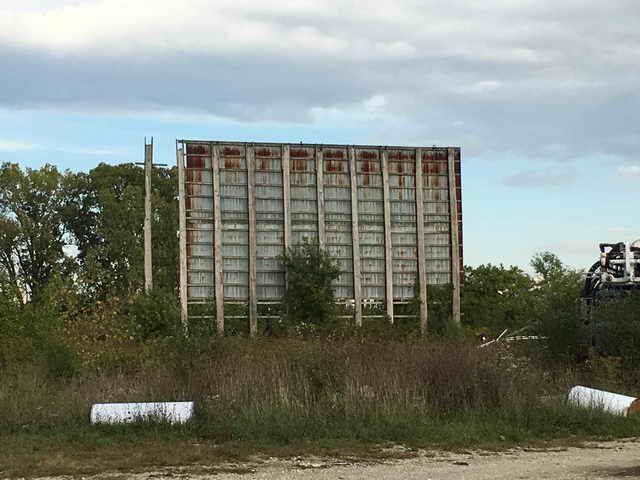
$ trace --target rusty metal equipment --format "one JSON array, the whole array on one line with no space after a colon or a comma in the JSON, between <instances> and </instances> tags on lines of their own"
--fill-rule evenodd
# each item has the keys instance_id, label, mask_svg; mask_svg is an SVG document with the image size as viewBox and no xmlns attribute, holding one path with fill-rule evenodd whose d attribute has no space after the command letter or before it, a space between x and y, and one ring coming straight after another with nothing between
<instances>
[{"instance_id":1,"label":"rusty metal equipment","mask_svg":"<svg viewBox=\"0 0 640 480\"><path fill-rule=\"evenodd\" d=\"M588 270L581 296L589 308L595 307L602 296L617 296L629 291L640 288L640 239L633 242L605 243L600 243L600 259Z\"/></svg>"},{"instance_id":2,"label":"rusty metal equipment","mask_svg":"<svg viewBox=\"0 0 640 480\"><path fill-rule=\"evenodd\" d=\"M459 293L463 273L460 147L399 147L233 142L177 140L177 161L179 173L181 300L183 321L187 324L189 304L215 303L215 311L210 313L220 332L224 330L226 305L239 302L248 306L250 333L256 334L259 312L280 301L286 288L285 273L278 257L288 248L306 241L317 243L337 261L342 272L334 285L337 299L352 308L356 325L361 325L365 306L379 303L389 320L394 322L394 305L406 303L418 293L421 301L420 321L424 332L427 327L427 294L429 285L453 284L453 319L460 321Z\"/></svg>"},{"instance_id":3,"label":"rusty metal equipment","mask_svg":"<svg viewBox=\"0 0 640 480\"><path fill-rule=\"evenodd\" d=\"M610 302L615 302L634 292L640 292L640 239L633 242L600 243L600 259L594 263L587 273L581 295L584 308L584 320L590 331L588 341L580 346L579 359L585 359L595 354L606 356L613 354L603 346L602 337L602 329L607 327L600 322L594 314L599 305Z\"/></svg>"}]
</instances>

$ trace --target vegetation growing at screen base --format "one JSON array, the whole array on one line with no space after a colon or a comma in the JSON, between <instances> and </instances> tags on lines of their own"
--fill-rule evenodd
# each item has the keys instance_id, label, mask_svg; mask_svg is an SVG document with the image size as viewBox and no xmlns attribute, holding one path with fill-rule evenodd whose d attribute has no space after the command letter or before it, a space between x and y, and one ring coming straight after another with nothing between
<instances>
[{"instance_id":1,"label":"vegetation growing at screen base","mask_svg":"<svg viewBox=\"0 0 640 480\"><path fill-rule=\"evenodd\" d=\"M640 423L633 419L616 419L597 412L578 412L554 398L576 382L634 395L640 391L640 321L636 296L604 305L593 317L599 344L610 356L576 364L591 336L578 300L582 275L566 267L553 253L543 252L531 259L536 279L517 268L490 264L465 268L465 281L461 292L462 326L450 325L450 286L429 286L429 336L420 337L418 321L407 317L390 326L384 317L366 319L361 329L355 329L334 304L329 284L339 273L325 253L312 244L288 251L284 257L290 282L282 321L262 325L260 339L248 340L246 321L228 322L226 339L217 337L211 320L190 324L190 337L183 337L177 301L177 215L175 170L154 170L154 292L143 294L143 206L144 184L142 170L131 165L101 165L87 173L59 172L50 165L34 171L3 163L0 172L0 444L13 446L0 452L0 469L3 473L37 471L41 456L70 445L86 445L90 451L158 442L208 442L280 447L309 442L399 442L417 445L463 445L579 435L638 435ZM195 422L181 428L93 428L88 425L88 406L99 401L196 400L199 410ZM481 333L493 337L507 329L548 339L477 349L477 338ZM92 461L78 452L61 471L72 472ZM401 313L418 315L419 303L414 299ZM176 462L202 461L205 457L176 455ZM153 456L156 465L167 459Z\"/></svg>"}]
</instances>

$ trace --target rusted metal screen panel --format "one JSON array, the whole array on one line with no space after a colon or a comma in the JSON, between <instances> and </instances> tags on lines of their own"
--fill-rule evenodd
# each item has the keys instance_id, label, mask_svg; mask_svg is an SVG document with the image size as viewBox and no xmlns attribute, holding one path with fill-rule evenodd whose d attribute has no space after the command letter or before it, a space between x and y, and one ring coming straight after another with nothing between
<instances>
[{"instance_id":1,"label":"rusted metal screen panel","mask_svg":"<svg viewBox=\"0 0 640 480\"><path fill-rule=\"evenodd\" d=\"M319 242L318 232L317 196L316 151L315 146L290 146L289 153L290 185L291 199L290 209L291 213L291 242L293 246L302 244L306 242L315 243Z\"/></svg>"},{"instance_id":2,"label":"rusted metal screen panel","mask_svg":"<svg viewBox=\"0 0 640 480\"><path fill-rule=\"evenodd\" d=\"M258 301L266 301L279 300L284 295L285 281L284 268L278 257L284 253L284 206L283 202L284 194L282 166L283 156L283 147L279 145L264 145L259 144L254 145L255 169L256 260L256 289Z\"/></svg>"},{"instance_id":3,"label":"rusted metal screen panel","mask_svg":"<svg viewBox=\"0 0 640 480\"><path fill-rule=\"evenodd\" d=\"M210 145L187 145L184 165L185 177L184 192L185 196L187 276L187 297L194 301L205 301L214 297L214 265L213 204L212 175L211 177L212 160Z\"/></svg>"},{"instance_id":4,"label":"rusted metal screen panel","mask_svg":"<svg viewBox=\"0 0 640 480\"><path fill-rule=\"evenodd\" d=\"M446 284L451 283L451 274L450 253L451 245L449 207L448 148L429 148L422 150L422 180L424 212L425 260L427 283L431 285Z\"/></svg>"},{"instance_id":5,"label":"rusted metal screen panel","mask_svg":"<svg viewBox=\"0 0 640 480\"><path fill-rule=\"evenodd\" d=\"M416 217L415 174L415 149L389 149L387 155L388 161L391 223L393 296L395 301L405 301L411 298L416 294L415 287L417 280L418 267Z\"/></svg>"},{"instance_id":6,"label":"rusted metal screen panel","mask_svg":"<svg viewBox=\"0 0 640 480\"><path fill-rule=\"evenodd\" d=\"M379 147L367 146L210 142L183 140L186 232L187 295L190 302L210 301L214 298L216 262L214 247L218 237L224 296L225 301L249 301L250 266L255 265L257 301L279 301L284 294L286 281L282 264L278 257L284 253L286 242L292 246L306 242L319 242L321 226L325 248L338 264L342 273L334 285L337 298L348 300L354 299L353 246L356 239L359 247L359 279L363 301L383 301L387 291L393 291L393 301L405 301L413 297L419 268L417 259L422 258L427 285L451 283L452 275L462 275L463 265L460 149L454 148L455 196L449 193L448 148ZM252 160L255 225L255 258L250 258L248 175L247 150L253 151ZM452 265L451 200L456 199L460 263L458 268ZM214 194L213 157L214 147L219 161L219 198ZM417 188L421 191L422 209L416 208ZM355 172L350 171L350 151L355 157ZM420 184L416 185L416 165L421 167ZM383 168L389 181L383 186ZM385 204L389 228L385 231ZM221 215L213 217L218 203ZM219 235L215 230L216 221L221 225ZM354 172L355 193L350 183ZM392 280L391 289L386 283L387 277ZM421 241L417 238L419 229L423 234ZM425 246L419 255L418 244ZM416 218L421 209L423 219ZM323 207L319 216L319 200Z\"/></svg>"},{"instance_id":7,"label":"rusted metal screen panel","mask_svg":"<svg viewBox=\"0 0 640 480\"><path fill-rule=\"evenodd\" d=\"M222 254L224 298L230 300L246 301L249 297L249 263L241 261L248 258L249 250L248 203L247 178L246 149L244 145L224 145L220 150L220 194L222 233Z\"/></svg>"},{"instance_id":8,"label":"rusted metal screen panel","mask_svg":"<svg viewBox=\"0 0 640 480\"><path fill-rule=\"evenodd\" d=\"M459 267L460 283L464 283L464 271L463 248L463 232L462 205L462 192L461 169L461 152L459 148L454 149L454 167L456 191L455 193L456 197L458 217L458 232L459 254Z\"/></svg>"},{"instance_id":9,"label":"rusted metal screen panel","mask_svg":"<svg viewBox=\"0 0 640 480\"><path fill-rule=\"evenodd\" d=\"M329 254L337 260L342 272L339 277L334 283L336 297L340 299L352 299L354 294L353 268L352 227L352 216L350 178L348 152L346 147L338 148L323 148L323 184L325 211L325 247Z\"/></svg>"},{"instance_id":10,"label":"rusted metal screen panel","mask_svg":"<svg viewBox=\"0 0 640 480\"><path fill-rule=\"evenodd\" d=\"M366 148L355 148L359 227L359 235L362 295L363 301L380 300L385 299L385 271L384 230L384 197L382 181L382 154L380 149Z\"/></svg>"}]
</instances>

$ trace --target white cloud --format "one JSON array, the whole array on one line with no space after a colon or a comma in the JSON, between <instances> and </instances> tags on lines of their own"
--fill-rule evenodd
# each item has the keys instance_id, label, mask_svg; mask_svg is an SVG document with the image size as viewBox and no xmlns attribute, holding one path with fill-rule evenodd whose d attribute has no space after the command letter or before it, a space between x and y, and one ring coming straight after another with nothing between
<instances>
[{"instance_id":1,"label":"white cloud","mask_svg":"<svg viewBox=\"0 0 640 480\"><path fill-rule=\"evenodd\" d=\"M384 107L388 104L386 98L382 95L374 95L365 101L364 104L365 110L371 112L375 112L379 111L384 110Z\"/></svg>"},{"instance_id":2,"label":"white cloud","mask_svg":"<svg viewBox=\"0 0 640 480\"><path fill-rule=\"evenodd\" d=\"M218 54L227 56L243 52L289 55L293 53L299 56L304 52L309 58L339 55L346 59L380 57L401 58L414 57L417 48L409 42L397 37L397 31L373 35L369 32L347 28L359 22L358 17L369 17L374 27L386 19L360 12L345 12L341 2L306 2L295 5L274 1L261 2L220 0L213 2L202 0L156 0L152 9L146 0L96 0L77 4L67 4L57 8L47 8L37 11L0 10L0 38L9 44L44 49L60 55L76 54L89 51L102 55L134 54L142 50L148 54L173 52ZM321 21L331 22L346 18L341 28L328 28Z\"/></svg>"},{"instance_id":3,"label":"white cloud","mask_svg":"<svg viewBox=\"0 0 640 480\"><path fill-rule=\"evenodd\" d=\"M617 174L621 176L640 176L640 165L630 165L626 166L622 166L617 169Z\"/></svg>"},{"instance_id":4,"label":"white cloud","mask_svg":"<svg viewBox=\"0 0 640 480\"><path fill-rule=\"evenodd\" d=\"M28 150L32 149L36 147L33 143L20 141L0 139L0 151L13 151Z\"/></svg>"},{"instance_id":5,"label":"white cloud","mask_svg":"<svg viewBox=\"0 0 640 480\"><path fill-rule=\"evenodd\" d=\"M613 4L592 0L577 2L533 1L400 0L393 2L378 0L303 0L295 2L242 0L156 0L150 8L148 0L5 0L0 7L0 64L4 65L0 107L137 114L141 112L173 116L197 116L246 122L315 122L319 112L375 116L379 132L400 131L429 143L463 144L468 151L508 151L531 157L560 159L604 153L629 161L640 146L632 121L640 106L637 86L640 82L640 31L635 20L640 17L640 1L620 0Z\"/></svg>"}]
</instances>

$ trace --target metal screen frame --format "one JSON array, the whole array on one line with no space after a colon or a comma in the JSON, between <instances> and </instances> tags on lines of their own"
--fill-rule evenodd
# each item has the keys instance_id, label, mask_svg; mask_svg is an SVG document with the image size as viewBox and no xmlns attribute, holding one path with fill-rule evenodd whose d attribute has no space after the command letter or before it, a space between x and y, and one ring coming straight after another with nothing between
<instances>
[{"instance_id":1,"label":"metal screen frame","mask_svg":"<svg viewBox=\"0 0 640 480\"><path fill-rule=\"evenodd\" d=\"M286 278L278 257L288 248L307 240L316 242L336 260L343 271L334 286L338 302L352 306L354 323L362 325L364 305L379 304L392 324L400 315L394 315L394 305L406 303L415 295L415 284L419 283L421 331L426 332L428 325L427 293L429 285L452 283L452 313L454 321L460 322L460 287L463 277L461 187L461 152L459 147L427 147L296 144L176 140L179 189L180 243L180 298L183 323L188 324L190 304L216 304L204 317L215 318L218 331L222 333L225 327L225 304L240 303L247 305L250 335L257 335L260 306L278 303L286 289Z\"/></svg>"}]
</instances>

